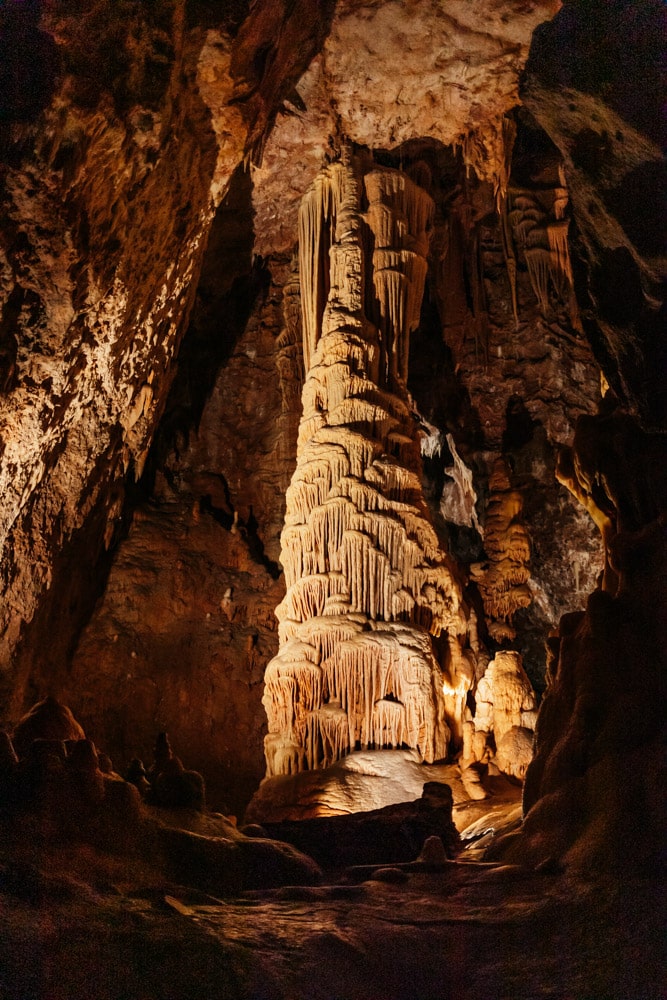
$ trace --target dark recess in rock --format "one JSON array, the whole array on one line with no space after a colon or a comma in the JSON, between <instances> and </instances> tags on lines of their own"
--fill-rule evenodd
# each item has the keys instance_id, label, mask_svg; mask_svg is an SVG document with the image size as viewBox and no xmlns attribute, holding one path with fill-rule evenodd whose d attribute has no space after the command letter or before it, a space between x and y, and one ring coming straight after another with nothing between
<instances>
[{"instance_id":1,"label":"dark recess in rock","mask_svg":"<svg viewBox=\"0 0 667 1000\"><path fill-rule=\"evenodd\" d=\"M603 96L604 100L631 124L661 145L666 141L662 111L664 88L663 42L665 27L665 7L659 0L608 0L603 5L591 0L568 0L553 20L536 27L525 74L534 74L554 89L566 87Z\"/></svg>"},{"instance_id":2,"label":"dark recess in rock","mask_svg":"<svg viewBox=\"0 0 667 1000\"><path fill-rule=\"evenodd\" d=\"M229 189L216 214L211 227L191 319L179 352L177 367L158 432L149 456L145 477L146 490L150 493L156 470L162 468L168 453L185 449L190 434L198 428L203 410L219 372L231 354L246 325L251 312L267 289L268 275L260 260L252 260L253 235L250 174L240 165L231 179Z\"/></svg>"},{"instance_id":3,"label":"dark recess in rock","mask_svg":"<svg viewBox=\"0 0 667 1000\"><path fill-rule=\"evenodd\" d=\"M32 123L52 98L59 63L55 40L39 27L42 10L42 0L5 0L0 11L0 161L10 144L9 127L12 123Z\"/></svg>"},{"instance_id":4,"label":"dark recess in rock","mask_svg":"<svg viewBox=\"0 0 667 1000\"><path fill-rule=\"evenodd\" d=\"M611 213L618 219L629 238L640 253L647 257L658 257L667 253L667 246L665 232L665 221L667 217L667 163L654 161L640 166L625 175L621 184L605 194L605 201Z\"/></svg>"}]
</instances>

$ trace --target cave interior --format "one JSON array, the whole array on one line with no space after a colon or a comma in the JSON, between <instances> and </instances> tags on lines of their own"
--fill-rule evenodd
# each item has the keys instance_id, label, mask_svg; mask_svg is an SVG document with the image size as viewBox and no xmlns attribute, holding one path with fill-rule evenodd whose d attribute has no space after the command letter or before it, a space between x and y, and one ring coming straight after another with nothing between
<instances>
[{"instance_id":1,"label":"cave interior","mask_svg":"<svg viewBox=\"0 0 667 1000\"><path fill-rule=\"evenodd\" d=\"M667 330L665 321L664 6L657 0L450 0L8 0L0 6L0 997L7 1000L187 1000L215 994L240 1000L559 998L563 1000L657 1000L663 993L665 671L667 667Z\"/></svg>"}]
</instances>

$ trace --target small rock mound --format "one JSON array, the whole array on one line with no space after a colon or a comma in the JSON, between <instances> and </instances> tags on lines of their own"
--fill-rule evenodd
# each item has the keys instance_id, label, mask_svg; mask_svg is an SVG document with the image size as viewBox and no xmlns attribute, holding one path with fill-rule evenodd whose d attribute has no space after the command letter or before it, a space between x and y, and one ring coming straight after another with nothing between
<instances>
[{"instance_id":1,"label":"small rock mound","mask_svg":"<svg viewBox=\"0 0 667 1000\"><path fill-rule=\"evenodd\" d=\"M205 788L203 776L194 770L186 770L178 757L173 754L166 732L160 732L157 738L154 753L155 763L147 775L150 786L146 794L146 800L153 804L167 808L189 808L199 810L205 809Z\"/></svg>"},{"instance_id":2,"label":"small rock mound","mask_svg":"<svg viewBox=\"0 0 667 1000\"><path fill-rule=\"evenodd\" d=\"M24 758L28 753L33 742L39 739L63 742L85 740L86 734L68 707L62 704L53 697L49 696L34 705L21 719L14 730L13 739L14 748L19 758Z\"/></svg>"}]
</instances>

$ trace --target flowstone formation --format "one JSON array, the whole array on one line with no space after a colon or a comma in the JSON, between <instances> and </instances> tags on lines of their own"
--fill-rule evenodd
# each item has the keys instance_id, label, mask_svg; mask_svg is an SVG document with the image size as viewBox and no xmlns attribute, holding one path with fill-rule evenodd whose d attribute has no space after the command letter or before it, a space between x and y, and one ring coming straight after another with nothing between
<instances>
[{"instance_id":1,"label":"flowstone formation","mask_svg":"<svg viewBox=\"0 0 667 1000\"><path fill-rule=\"evenodd\" d=\"M467 719L464 725L464 744L461 763L469 767L471 763L492 761L501 772L523 779L531 760L537 711L537 703L535 693L523 668L520 654L511 650L500 650L489 664L475 691L476 712L473 718Z\"/></svg>"},{"instance_id":2,"label":"flowstone formation","mask_svg":"<svg viewBox=\"0 0 667 1000\"><path fill-rule=\"evenodd\" d=\"M411 747L428 763L445 757L449 740L442 672L433 652L430 635L448 632L452 673L466 662L459 640L466 628L459 583L428 518L419 475L419 445L406 387L409 336L418 324L434 203L424 188L404 173L354 161L346 150L341 160L325 167L305 196L300 209L299 238L305 380L296 469L288 492L281 555L288 592L278 608L280 650L266 668L264 703L269 723L265 746L268 777L328 766L355 748ZM414 176L427 187L429 172L418 165Z\"/></svg>"},{"instance_id":3,"label":"flowstone formation","mask_svg":"<svg viewBox=\"0 0 667 1000\"><path fill-rule=\"evenodd\" d=\"M529 577L530 544L526 529L520 520L523 507L523 499L520 491L512 488L506 463L501 457L496 461L489 483L490 494L484 531L484 544L488 557L487 561L471 565L471 575L479 587L489 621L489 632L496 641L511 640L517 636L511 620L517 610L530 605L532 597L528 584Z\"/></svg>"},{"instance_id":4,"label":"flowstone formation","mask_svg":"<svg viewBox=\"0 0 667 1000\"><path fill-rule=\"evenodd\" d=\"M567 215L569 196L562 165L558 169L558 186L545 185L537 189L510 188L503 208L502 223L503 245L510 283L514 315L518 326L517 288L516 284L517 264L517 253L522 251L531 285L544 317L553 315L552 300L567 304L572 328L581 329L574 289L574 280L568 243L569 219Z\"/></svg>"}]
</instances>

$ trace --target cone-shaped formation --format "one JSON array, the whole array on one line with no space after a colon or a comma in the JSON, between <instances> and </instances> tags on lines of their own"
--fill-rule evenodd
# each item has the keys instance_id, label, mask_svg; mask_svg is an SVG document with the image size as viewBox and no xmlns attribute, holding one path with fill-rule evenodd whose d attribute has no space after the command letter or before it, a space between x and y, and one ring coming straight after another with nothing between
<instances>
[{"instance_id":1,"label":"cone-shaped formation","mask_svg":"<svg viewBox=\"0 0 667 1000\"><path fill-rule=\"evenodd\" d=\"M281 552L288 592L276 612L280 622L280 650L266 670L264 702L270 729L265 743L268 776L327 766L356 747L408 746L418 749L427 762L445 756L448 738L440 673L428 634L447 630L454 636L465 630L459 588L428 519L419 476L419 449L405 385L410 332L418 325L433 207L430 196L401 172L375 168L360 181L348 158L324 169L304 198L300 215L300 267L305 377L296 469L288 493Z\"/></svg>"},{"instance_id":2,"label":"cone-shaped formation","mask_svg":"<svg viewBox=\"0 0 667 1000\"><path fill-rule=\"evenodd\" d=\"M26 756L33 742L37 740L66 741L77 741L85 739L85 732L68 707L60 703L53 696L49 696L34 705L18 722L14 731L13 744L20 759Z\"/></svg>"}]
</instances>

